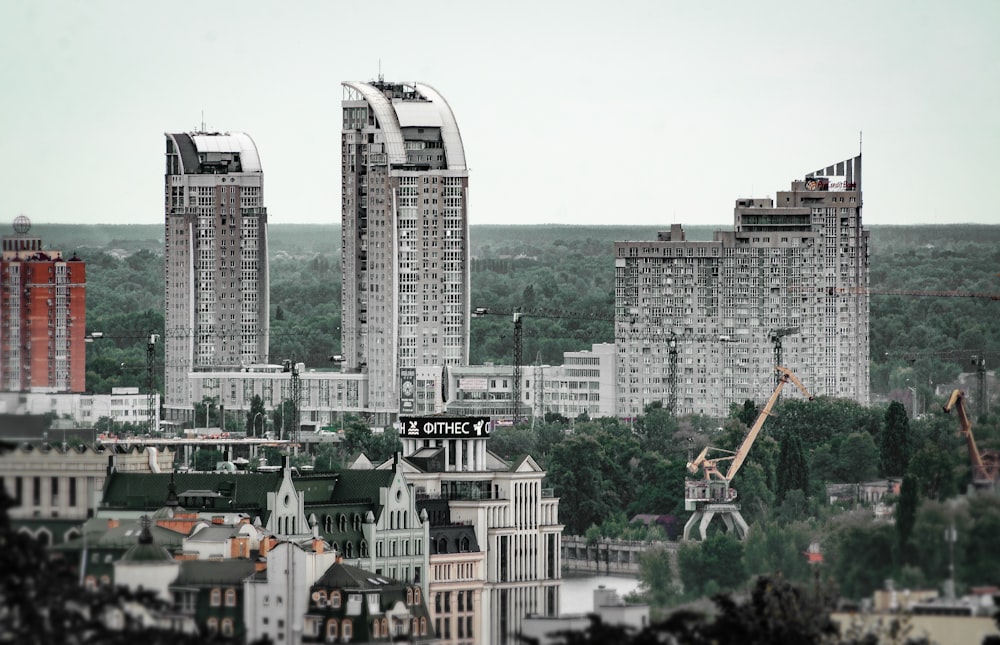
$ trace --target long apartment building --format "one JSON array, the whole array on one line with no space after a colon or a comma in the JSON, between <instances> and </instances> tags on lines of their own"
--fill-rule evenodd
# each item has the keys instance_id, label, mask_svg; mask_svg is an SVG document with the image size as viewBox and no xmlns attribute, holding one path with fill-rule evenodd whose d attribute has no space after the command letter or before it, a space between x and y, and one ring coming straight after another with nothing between
<instances>
[{"instance_id":1,"label":"long apartment building","mask_svg":"<svg viewBox=\"0 0 1000 645\"><path fill-rule=\"evenodd\" d=\"M676 414L698 413L720 418L727 416L731 404L769 397L776 381L774 367L777 361L794 372L813 394L847 398L866 404L869 400L869 264L868 233L862 225L861 156L820 169L792 182L790 190L778 192L776 198L737 199L733 231L717 231L711 241L688 241L680 224L658 235L656 240L615 243L616 339L618 350L618 415L626 418L641 415L645 406L658 400L673 406Z\"/></svg>"},{"instance_id":2,"label":"long apartment building","mask_svg":"<svg viewBox=\"0 0 1000 645\"><path fill-rule=\"evenodd\" d=\"M263 173L256 145L246 133L166 133L165 216L165 360L164 405L167 420L189 420L193 412L193 395L188 373L202 371L237 371L246 366L267 362L269 334L269 279L267 255L267 212L263 204Z\"/></svg>"},{"instance_id":3,"label":"long apartment building","mask_svg":"<svg viewBox=\"0 0 1000 645\"><path fill-rule=\"evenodd\" d=\"M44 249L41 238L30 234L30 221L23 214L14 220L14 235L3 237L0 261L0 391L61 393L84 392L85 386L86 265L75 255L66 259L59 250Z\"/></svg>"},{"instance_id":4,"label":"long apartment building","mask_svg":"<svg viewBox=\"0 0 1000 645\"><path fill-rule=\"evenodd\" d=\"M342 348L345 370L369 375L370 409L379 424L394 420L400 409L402 395L411 396L412 370L420 366L462 365L468 362L469 347L468 174L461 135L451 107L435 89L423 83L398 83L381 81L367 83L344 82L342 145Z\"/></svg>"}]
</instances>

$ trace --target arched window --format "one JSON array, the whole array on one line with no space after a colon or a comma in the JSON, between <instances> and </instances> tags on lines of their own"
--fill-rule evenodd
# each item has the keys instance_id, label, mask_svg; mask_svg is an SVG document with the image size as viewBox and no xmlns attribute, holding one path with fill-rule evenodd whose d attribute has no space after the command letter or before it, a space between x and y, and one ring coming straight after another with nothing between
<instances>
[{"instance_id":1,"label":"arched window","mask_svg":"<svg viewBox=\"0 0 1000 645\"><path fill-rule=\"evenodd\" d=\"M330 619L327 624L326 639L329 642L333 642L337 640L338 634L338 621L335 619Z\"/></svg>"},{"instance_id":2,"label":"arched window","mask_svg":"<svg viewBox=\"0 0 1000 645\"><path fill-rule=\"evenodd\" d=\"M461 552L469 552L470 548L470 541L468 537L463 537L461 541Z\"/></svg>"},{"instance_id":3,"label":"arched window","mask_svg":"<svg viewBox=\"0 0 1000 645\"><path fill-rule=\"evenodd\" d=\"M381 621L377 618L373 620L373 628L372 626L373 637L377 639L382 636L381 631Z\"/></svg>"},{"instance_id":4,"label":"arched window","mask_svg":"<svg viewBox=\"0 0 1000 645\"><path fill-rule=\"evenodd\" d=\"M382 630L385 635L388 636L389 634L388 620L386 618L382 618L381 620L382 626Z\"/></svg>"},{"instance_id":5,"label":"arched window","mask_svg":"<svg viewBox=\"0 0 1000 645\"><path fill-rule=\"evenodd\" d=\"M359 513L355 513L352 522L353 526L353 530L357 531L361 530L362 519Z\"/></svg>"},{"instance_id":6,"label":"arched window","mask_svg":"<svg viewBox=\"0 0 1000 645\"><path fill-rule=\"evenodd\" d=\"M406 603L408 606L413 604L413 589L409 587L408 586L406 593Z\"/></svg>"},{"instance_id":7,"label":"arched window","mask_svg":"<svg viewBox=\"0 0 1000 645\"><path fill-rule=\"evenodd\" d=\"M344 558L353 558L353 547L352 542L346 541L344 545Z\"/></svg>"},{"instance_id":8,"label":"arched window","mask_svg":"<svg viewBox=\"0 0 1000 645\"><path fill-rule=\"evenodd\" d=\"M427 635L427 621L426 617L421 617L420 622L420 633L423 637L423 635Z\"/></svg>"},{"instance_id":9,"label":"arched window","mask_svg":"<svg viewBox=\"0 0 1000 645\"><path fill-rule=\"evenodd\" d=\"M420 587L414 587L414 604L420 605L422 599L422 595Z\"/></svg>"},{"instance_id":10,"label":"arched window","mask_svg":"<svg viewBox=\"0 0 1000 645\"><path fill-rule=\"evenodd\" d=\"M218 588L213 588L210 593L210 606L216 607L221 605L222 597L221 590Z\"/></svg>"},{"instance_id":11,"label":"arched window","mask_svg":"<svg viewBox=\"0 0 1000 645\"><path fill-rule=\"evenodd\" d=\"M366 540L361 540L359 547L359 557L363 558L368 557L368 549Z\"/></svg>"},{"instance_id":12,"label":"arched window","mask_svg":"<svg viewBox=\"0 0 1000 645\"><path fill-rule=\"evenodd\" d=\"M351 619L343 619L342 624L342 635L344 640L350 640L353 635L353 627Z\"/></svg>"},{"instance_id":13,"label":"arched window","mask_svg":"<svg viewBox=\"0 0 1000 645\"><path fill-rule=\"evenodd\" d=\"M341 607L341 595L340 591L335 591L330 592L330 604L331 608L338 609Z\"/></svg>"},{"instance_id":14,"label":"arched window","mask_svg":"<svg viewBox=\"0 0 1000 645\"><path fill-rule=\"evenodd\" d=\"M234 631L233 624L233 620L230 618L226 618L222 620L221 627L221 634L228 637L233 635Z\"/></svg>"},{"instance_id":15,"label":"arched window","mask_svg":"<svg viewBox=\"0 0 1000 645\"><path fill-rule=\"evenodd\" d=\"M218 630L218 618L212 617L207 620L206 625L207 629L210 634L215 634Z\"/></svg>"},{"instance_id":16,"label":"arched window","mask_svg":"<svg viewBox=\"0 0 1000 645\"><path fill-rule=\"evenodd\" d=\"M236 590L233 588L227 588L225 592L225 606L230 607L236 607Z\"/></svg>"},{"instance_id":17,"label":"arched window","mask_svg":"<svg viewBox=\"0 0 1000 645\"><path fill-rule=\"evenodd\" d=\"M345 514L341 513L338 518L338 528L340 532L345 532L347 528L347 518Z\"/></svg>"},{"instance_id":18,"label":"arched window","mask_svg":"<svg viewBox=\"0 0 1000 645\"><path fill-rule=\"evenodd\" d=\"M324 531L327 533L332 533L334 529L334 520L332 515L327 514L323 516L323 521Z\"/></svg>"},{"instance_id":19,"label":"arched window","mask_svg":"<svg viewBox=\"0 0 1000 645\"><path fill-rule=\"evenodd\" d=\"M97 581L96 577L92 575L87 575L85 581L84 585L87 590L94 591L97 589Z\"/></svg>"},{"instance_id":20,"label":"arched window","mask_svg":"<svg viewBox=\"0 0 1000 645\"><path fill-rule=\"evenodd\" d=\"M417 635L419 632L419 623L418 619L414 617L411 624L411 635Z\"/></svg>"},{"instance_id":21,"label":"arched window","mask_svg":"<svg viewBox=\"0 0 1000 645\"><path fill-rule=\"evenodd\" d=\"M438 547L438 553L448 553L448 542L446 538L443 537L438 540L437 549Z\"/></svg>"}]
</instances>

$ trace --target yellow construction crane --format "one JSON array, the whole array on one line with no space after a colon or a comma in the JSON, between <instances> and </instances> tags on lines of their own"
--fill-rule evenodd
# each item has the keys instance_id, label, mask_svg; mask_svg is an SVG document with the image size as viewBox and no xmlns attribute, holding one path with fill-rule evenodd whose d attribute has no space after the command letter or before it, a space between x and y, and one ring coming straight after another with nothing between
<instances>
[{"instance_id":1,"label":"yellow construction crane","mask_svg":"<svg viewBox=\"0 0 1000 645\"><path fill-rule=\"evenodd\" d=\"M732 452L707 445L694 460L688 462L687 469L691 474L703 473L703 479L685 480L685 510L694 511L684 528L683 539L688 541L692 529L697 525L702 541L706 536L707 528L713 518L719 515L730 532L734 532L739 539L743 539L748 531L748 527L740 512L740 507L735 502L737 491L731 487L731 482L741 468L764 423L778 399L785 384L792 381L810 401L814 398L794 374L784 367L779 366L775 368L780 374L778 384L737 450ZM728 462L728 469L723 474L722 466ZM717 453L718 457L709 457Z\"/></svg>"},{"instance_id":2,"label":"yellow construction crane","mask_svg":"<svg viewBox=\"0 0 1000 645\"><path fill-rule=\"evenodd\" d=\"M960 426L960 433L967 443L972 471L972 482L974 487L978 489L990 489L994 487L1000 470L1000 455L995 451L988 451L981 453L978 448L972 430L972 424L967 415L964 404L965 394L960 390L956 389L943 407L944 412L949 413L952 408L956 408Z\"/></svg>"}]
</instances>

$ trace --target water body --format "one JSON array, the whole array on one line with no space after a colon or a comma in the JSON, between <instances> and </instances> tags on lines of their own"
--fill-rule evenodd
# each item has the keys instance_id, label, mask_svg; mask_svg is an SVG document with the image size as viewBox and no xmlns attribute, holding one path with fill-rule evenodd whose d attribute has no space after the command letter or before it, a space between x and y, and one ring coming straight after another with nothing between
<instances>
[{"instance_id":1,"label":"water body","mask_svg":"<svg viewBox=\"0 0 1000 645\"><path fill-rule=\"evenodd\" d=\"M593 591L601 586L615 590L621 598L639 589L640 582L638 578L625 576L577 574L570 574L563 577L560 603L562 615L586 613L593 611Z\"/></svg>"}]
</instances>

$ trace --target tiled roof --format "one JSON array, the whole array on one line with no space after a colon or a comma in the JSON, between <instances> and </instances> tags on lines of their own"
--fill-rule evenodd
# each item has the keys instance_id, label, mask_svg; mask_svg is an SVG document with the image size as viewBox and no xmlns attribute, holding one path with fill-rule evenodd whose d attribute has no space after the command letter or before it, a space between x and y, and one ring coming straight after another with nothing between
<instances>
[{"instance_id":1,"label":"tiled roof","mask_svg":"<svg viewBox=\"0 0 1000 645\"><path fill-rule=\"evenodd\" d=\"M339 562L330 566L327 570L317 581L315 585L333 589L350 590L359 590L382 589L389 587L400 587L403 583L354 566Z\"/></svg>"},{"instance_id":2,"label":"tiled roof","mask_svg":"<svg viewBox=\"0 0 1000 645\"><path fill-rule=\"evenodd\" d=\"M379 493L380 489L389 487L394 479L395 473L391 471L369 470L348 470L339 473L330 501L336 503L359 502L378 505L380 498Z\"/></svg>"},{"instance_id":3,"label":"tiled roof","mask_svg":"<svg viewBox=\"0 0 1000 645\"><path fill-rule=\"evenodd\" d=\"M228 559L219 561L197 560L182 561L177 578L171 586L197 586L217 584L233 584L240 583L255 572L255 561L246 559Z\"/></svg>"},{"instance_id":4,"label":"tiled roof","mask_svg":"<svg viewBox=\"0 0 1000 645\"><path fill-rule=\"evenodd\" d=\"M250 510L255 514L265 514L267 493L277 490L282 480L282 473L247 473L243 474L221 473L173 473L177 491L200 491L221 492L233 503L227 505L226 511ZM101 507L122 509L155 511L165 504L171 473L136 473L115 471L106 479ZM200 510L189 505L189 510Z\"/></svg>"}]
</instances>

